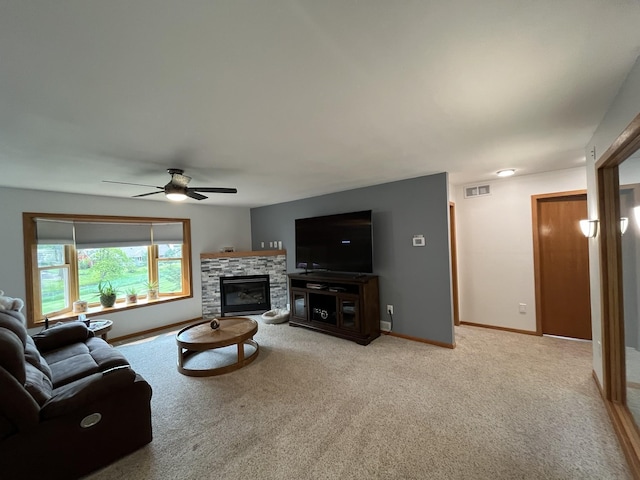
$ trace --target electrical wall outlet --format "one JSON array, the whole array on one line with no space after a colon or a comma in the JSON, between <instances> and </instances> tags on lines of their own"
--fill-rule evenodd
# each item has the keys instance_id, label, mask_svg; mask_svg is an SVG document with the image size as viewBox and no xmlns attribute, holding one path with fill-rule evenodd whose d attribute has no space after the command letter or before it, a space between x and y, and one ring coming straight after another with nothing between
<instances>
[{"instance_id":1,"label":"electrical wall outlet","mask_svg":"<svg viewBox=\"0 0 640 480\"><path fill-rule=\"evenodd\" d=\"M391 331L391 322L387 321L381 321L380 324L380 330L388 332Z\"/></svg>"},{"instance_id":2,"label":"electrical wall outlet","mask_svg":"<svg viewBox=\"0 0 640 480\"><path fill-rule=\"evenodd\" d=\"M393 305L387 305L387 309L386 310L388 314L392 314L394 313L393 310Z\"/></svg>"},{"instance_id":3,"label":"electrical wall outlet","mask_svg":"<svg viewBox=\"0 0 640 480\"><path fill-rule=\"evenodd\" d=\"M523 314L527 312L527 305L524 303L519 303L519 313Z\"/></svg>"}]
</instances>

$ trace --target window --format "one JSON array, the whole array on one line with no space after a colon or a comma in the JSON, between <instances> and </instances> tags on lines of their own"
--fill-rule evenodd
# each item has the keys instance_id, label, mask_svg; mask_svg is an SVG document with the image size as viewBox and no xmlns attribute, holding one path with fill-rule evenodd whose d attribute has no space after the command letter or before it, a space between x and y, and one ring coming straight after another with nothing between
<instances>
[{"instance_id":1,"label":"window","mask_svg":"<svg viewBox=\"0 0 640 480\"><path fill-rule=\"evenodd\" d=\"M139 246L135 247L117 247L107 248L77 249L79 299L96 302L96 293L100 282L109 282L122 294L133 289L140 294L150 278L148 246ZM47 310L43 310L43 314L47 314Z\"/></svg>"},{"instance_id":2,"label":"window","mask_svg":"<svg viewBox=\"0 0 640 480\"><path fill-rule=\"evenodd\" d=\"M182 245L176 244L164 244L158 246L158 254L157 258L159 290L160 294L174 292L182 288L181 284L182 276Z\"/></svg>"},{"instance_id":3,"label":"window","mask_svg":"<svg viewBox=\"0 0 640 480\"><path fill-rule=\"evenodd\" d=\"M74 318L73 304L77 299L88 302L88 314L105 312L99 303L98 286L101 282L110 282L118 291L118 301L114 308L136 308L151 303L191 296L190 259L190 223L188 219L142 218L23 213L27 290L27 312L29 328L44 321L45 315L51 319ZM133 307L124 302L125 293L136 292L141 301ZM147 293L153 283L158 286L159 298Z\"/></svg>"},{"instance_id":4,"label":"window","mask_svg":"<svg viewBox=\"0 0 640 480\"><path fill-rule=\"evenodd\" d=\"M70 267L64 245L38 245L37 252L37 278L39 279L40 289L41 309L51 315L56 313L63 312L71 308L70 277Z\"/></svg>"}]
</instances>

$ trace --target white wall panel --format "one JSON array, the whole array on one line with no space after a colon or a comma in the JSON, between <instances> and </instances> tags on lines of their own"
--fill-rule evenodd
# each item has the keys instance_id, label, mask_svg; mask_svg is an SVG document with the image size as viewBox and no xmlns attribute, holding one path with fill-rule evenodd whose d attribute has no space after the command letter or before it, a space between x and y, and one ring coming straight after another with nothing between
<instances>
[{"instance_id":1,"label":"white wall panel","mask_svg":"<svg viewBox=\"0 0 640 480\"><path fill-rule=\"evenodd\" d=\"M584 167L577 168L532 175L516 176L484 183L491 183L491 195L465 199L463 187L458 185L456 199L459 290L460 321L528 331L536 331L535 290L531 196L542 194L586 189L586 171ZM519 313L519 303L526 303L526 314Z\"/></svg>"}]
</instances>

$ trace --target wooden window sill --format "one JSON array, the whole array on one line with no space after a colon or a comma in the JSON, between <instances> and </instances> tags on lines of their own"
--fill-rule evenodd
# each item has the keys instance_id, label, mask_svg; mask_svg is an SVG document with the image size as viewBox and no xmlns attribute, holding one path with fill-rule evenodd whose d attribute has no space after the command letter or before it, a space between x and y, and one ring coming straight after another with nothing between
<instances>
[{"instance_id":1,"label":"wooden window sill","mask_svg":"<svg viewBox=\"0 0 640 480\"><path fill-rule=\"evenodd\" d=\"M79 315L83 313L89 318L107 315L110 313L119 312L175 301L193 297L190 295L174 295L159 298L155 300L139 299L137 303L127 304L124 299L119 299L113 307L92 306L88 307L86 312L70 312L49 317L49 322L60 322L77 320ZM44 325L44 321L36 322L36 326Z\"/></svg>"}]
</instances>

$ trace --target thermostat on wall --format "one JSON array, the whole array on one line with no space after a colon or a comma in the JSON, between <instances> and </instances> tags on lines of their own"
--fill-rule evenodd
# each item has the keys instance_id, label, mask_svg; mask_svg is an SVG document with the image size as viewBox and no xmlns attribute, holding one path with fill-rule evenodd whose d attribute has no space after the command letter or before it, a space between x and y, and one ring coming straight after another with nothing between
<instances>
[{"instance_id":1,"label":"thermostat on wall","mask_svg":"<svg viewBox=\"0 0 640 480\"><path fill-rule=\"evenodd\" d=\"M425 240L424 235L414 235L412 240L413 242L413 246L416 247L424 247L426 243Z\"/></svg>"}]
</instances>

